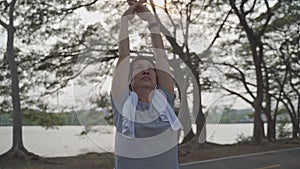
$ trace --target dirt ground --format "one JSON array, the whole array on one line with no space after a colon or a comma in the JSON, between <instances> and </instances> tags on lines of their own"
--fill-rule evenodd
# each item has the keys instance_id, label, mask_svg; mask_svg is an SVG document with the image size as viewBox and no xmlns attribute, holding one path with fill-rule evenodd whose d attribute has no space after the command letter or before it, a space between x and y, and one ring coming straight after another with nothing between
<instances>
[{"instance_id":1,"label":"dirt ground","mask_svg":"<svg viewBox=\"0 0 300 169\"><path fill-rule=\"evenodd\" d=\"M201 146L196 146L192 144L179 145L179 162L181 163L218 158L236 155L254 153L258 152L267 151L290 148L300 147L300 139L291 139L287 140L283 140L270 142L265 142L259 145L254 145L250 143L239 144L229 145L220 145L209 143L207 143ZM113 154L109 153L89 153L71 157L45 158L37 159L12 159L4 161L0 161L0 169L113 169Z\"/></svg>"}]
</instances>

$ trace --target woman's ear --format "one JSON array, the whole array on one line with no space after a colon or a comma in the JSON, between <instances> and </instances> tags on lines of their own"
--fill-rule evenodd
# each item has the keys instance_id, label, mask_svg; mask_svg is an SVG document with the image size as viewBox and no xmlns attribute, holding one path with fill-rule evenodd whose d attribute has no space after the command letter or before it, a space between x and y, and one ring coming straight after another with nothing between
<instances>
[{"instance_id":1,"label":"woman's ear","mask_svg":"<svg viewBox=\"0 0 300 169\"><path fill-rule=\"evenodd\" d=\"M133 90L133 79L132 79L129 85L129 88L132 92Z\"/></svg>"}]
</instances>

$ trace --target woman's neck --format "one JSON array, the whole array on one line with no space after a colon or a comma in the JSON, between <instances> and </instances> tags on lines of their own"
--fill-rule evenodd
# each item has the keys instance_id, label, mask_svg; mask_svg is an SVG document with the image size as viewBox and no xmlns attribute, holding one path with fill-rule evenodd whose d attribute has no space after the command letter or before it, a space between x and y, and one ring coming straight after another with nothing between
<instances>
[{"instance_id":1,"label":"woman's neck","mask_svg":"<svg viewBox=\"0 0 300 169\"><path fill-rule=\"evenodd\" d=\"M150 101L150 97L151 99L150 95L153 93L151 92L155 89L147 88L143 88L134 90L137 94L138 96L138 101L143 102L149 103Z\"/></svg>"}]
</instances>

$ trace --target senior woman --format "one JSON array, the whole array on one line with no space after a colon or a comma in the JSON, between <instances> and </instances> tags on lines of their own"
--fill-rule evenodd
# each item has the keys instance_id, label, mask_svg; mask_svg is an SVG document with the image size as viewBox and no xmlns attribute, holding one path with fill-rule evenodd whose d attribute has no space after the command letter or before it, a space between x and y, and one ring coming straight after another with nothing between
<instances>
[{"instance_id":1,"label":"senior woman","mask_svg":"<svg viewBox=\"0 0 300 169\"><path fill-rule=\"evenodd\" d=\"M174 82L165 52L159 27L154 17L142 1L129 1L129 7L122 16L119 39L119 56L116 69L114 74L111 91L111 99L114 117L114 123L116 127L115 144L115 169L179 169L178 156L178 132L181 127L180 123L174 112ZM148 23L154 54L154 59L146 57L138 56L130 62L130 49L128 33L128 27L129 21L136 15Z\"/></svg>"}]
</instances>

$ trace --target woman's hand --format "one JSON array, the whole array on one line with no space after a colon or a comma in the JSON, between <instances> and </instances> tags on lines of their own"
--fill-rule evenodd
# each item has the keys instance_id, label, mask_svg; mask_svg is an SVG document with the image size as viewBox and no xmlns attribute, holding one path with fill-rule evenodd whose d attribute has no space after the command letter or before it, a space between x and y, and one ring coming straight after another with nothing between
<instances>
[{"instance_id":1,"label":"woman's hand","mask_svg":"<svg viewBox=\"0 0 300 169\"><path fill-rule=\"evenodd\" d=\"M154 16L153 15L148 8L144 5L142 5L148 1L146 0L138 0L140 1L134 0L127 0L128 4L132 7L133 6L135 6L135 10L134 13L138 15L141 19L150 23L155 22ZM131 20L133 18L132 16Z\"/></svg>"},{"instance_id":2,"label":"woman's hand","mask_svg":"<svg viewBox=\"0 0 300 169\"><path fill-rule=\"evenodd\" d=\"M131 6L135 4L136 3L143 4L147 2L147 0L142 0L136 1L138 0L127 0L128 4Z\"/></svg>"}]
</instances>

